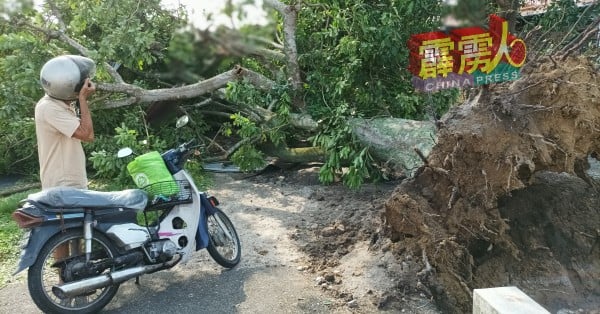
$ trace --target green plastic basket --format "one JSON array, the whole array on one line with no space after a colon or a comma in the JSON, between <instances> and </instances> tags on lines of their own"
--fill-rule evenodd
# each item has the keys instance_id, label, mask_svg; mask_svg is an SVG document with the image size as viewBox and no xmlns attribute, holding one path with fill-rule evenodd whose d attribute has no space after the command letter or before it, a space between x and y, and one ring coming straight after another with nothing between
<instances>
[{"instance_id":1,"label":"green plastic basket","mask_svg":"<svg viewBox=\"0 0 600 314\"><path fill-rule=\"evenodd\" d=\"M127 169L134 182L139 188L143 189L148 193L150 197L159 196L163 196L168 197L179 193L179 187L168 170L164 161L158 152L154 151L139 156L137 157L127 165Z\"/></svg>"}]
</instances>

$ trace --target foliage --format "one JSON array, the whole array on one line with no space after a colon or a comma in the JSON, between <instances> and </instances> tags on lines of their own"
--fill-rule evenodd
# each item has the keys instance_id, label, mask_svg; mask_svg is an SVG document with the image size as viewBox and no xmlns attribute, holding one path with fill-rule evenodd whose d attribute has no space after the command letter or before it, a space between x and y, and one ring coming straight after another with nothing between
<instances>
[{"instance_id":1,"label":"foliage","mask_svg":"<svg viewBox=\"0 0 600 314\"><path fill-rule=\"evenodd\" d=\"M340 106L334 109L337 111L332 115L323 121L324 129L312 139L315 145L322 147L329 153L324 165L320 168L320 180L327 184L335 181L340 170L340 165L346 165L351 161L353 162L348 173L342 177L345 183L354 188L358 187L369 174L374 175L378 175L377 169L372 166L372 159L367 155L368 149L362 147L360 143L354 138L351 128L346 121L348 106Z\"/></svg>"},{"instance_id":2,"label":"foliage","mask_svg":"<svg viewBox=\"0 0 600 314\"><path fill-rule=\"evenodd\" d=\"M554 53L577 38L585 28L592 24L600 15L600 4L596 3L585 7L579 7L571 0L558 0L552 2L545 13L524 18L520 22L523 33L528 33L540 28L536 32L537 36L533 36L529 43L528 49L534 51L538 54L549 54ZM589 45L582 47L583 50L590 49L598 50L597 40L596 38Z\"/></svg>"},{"instance_id":3,"label":"foliage","mask_svg":"<svg viewBox=\"0 0 600 314\"><path fill-rule=\"evenodd\" d=\"M3 33L0 37L0 134L5 144L0 149L0 173L34 173L38 170L36 142L33 119L33 110L38 98L42 96L41 89L37 82L38 72L43 60L48 54L48 50L52 49L53 45L44 44L40 39L30 34ZM36 57L30 58L22 58L30 55Z\"/></svg>"},{"instance_id":4,"label":"foliage","mask_svg":"<svg viewBox=\"0 0 600 314\"><path fill-rule=\"evenodd\" d=\"M558 0L552 2L545 14L540 16L538 24L544 29L548 29L552 27L558 32L567 32L577 21L581 17L579 8L574 1L568 0ZM596 15L588 15L587 18L594 17Z\"/></svg>"},{"instance_id":5,"label":"foliage","mask_svg":"<svg viewBox=\"0 0 600 314\"><path fill-rule=\"evenodd\" d=\"M35 124L32 118L24 118L23 120L8 121L6 127L0 128L0 136L3 140L2 148L0 151L0 173L31 174L31 169L38 169L36 140L35 131Z\"/></svg>"},{"instance_id":6,"label":"foliage","mask_svg":"<svg viewBox=\"0 0 600 314\"><path fill-rule=\"evenodd\" d=\"M244 82L228 83L227 94L227 99L232 102L246 106L250 111L244 115L240 112L230 115L231 121L224 124L225 128L224 135L230 136L235 135L248 142L243 145L231 156L231 160L243 171L249 171L261 168L265 165L265 155L257 149L255 144L260 144L269 141L275 145L284 144L287 138L291 137L289 133L289 117L291 105L291 99L287 85L277 85L265 94L260 92L253 86ZM259 117L253 120L248 117L256 117L252 113L251 107L272 108L277 114L270 117L268 121L262 121ZM259 72L265 69L258 64L250 60L246 60L248 66Z\"/></svg>"},{"instance_id":7,"label":"foliage","mask_svg":"<svg viewBox=\"0 0 600 314\"><path fill-rule=\"evenodd\" d=\"M194 182L198 188L203 191L207 190L214 185L214 183L210 175L203 171L202 163L199 159L191 158L186 162L185 167L186 171L191 175L194 180Z\"/></svg>"},{"instance_id":8,"label":"foliage","mask_svg":"<svg viewBox=\"0 0 600 314\"><path fill-rule=\"evenodd\" d=\"M149 73L169 67L168 62L174 63L184 56L176 53L177 49L170 49L171 44L177 45L178 41L173 39L177 29L185 25L185 14L183 10L169 11L162 9L158 0L146 1L142 7L138 1L101 1L83 2L68 0L51 1L56 7L62 21L48 17L47 11L38 12L31 10L30 0L21 4L28 8L0 14L0 27L3 31L0 42L0 135L7 140L7 145L0 148L0 173L36 173L38 169L33 119L35 103L44 95L38 80L40 70L45 61L59 54L80 54L67 44L59 40L51 40L39 30L46 28L50 30L63 29L67 35L84 45L99 66L95 80L100 82L110 80L109 76L102 64L105 61L114 66L126 80L144 88L162 87L166 83ZM108 157L116 148L110 135L115 127L123 123L136 130L144 130L143 119L139 119L139 107L123 109L98 110L119 95L110 96L98 93L90 100L97 142L83 145L87 155L97 155L92 164L102 168L97 177L105 177L116 174L118 163L112 164ZM44 10L50 10L50 4L43 6ZM193 59L185 61L200 63ZM147 75L139 75L144 70Z\"/></svg>"},{"instance_id":9,"label":"foliage","mask_svg":"<svg viewBox=\"0 0 600 314\"><path fill-rule=\"evenodd\" d=\"M409 56L406 43L411 35L436 30L442 10L437 0L410 1L406 0L365 1L332 0L328 1L308 1L300 13L297 34L301 65L306 76L305 99L312 116L321 121L322 128L312 141L327 151L327 160L321 171L321 181L330 182L339 174L347 185L356 187L365 179L374 179L380 176L367 147L355 141L347 122L350 118L388 116L415 119L422 119L439 115L447 109L456 95L456 91L426 95L416 93L411 84L411 76L407 69ZM349 166L348 171L342 172L343 166Z\"/></svg>"},{"instance_id":10,"label":"foliage","mask_svg":"<svg viewBox=\"0 0 600 314\"><path fill-rule=\"evenodd\" d=\"M471 26L476 25L484 27L487 27L487 23L486 23L488 16L494 10L492 9L494 1L466 0L458 0L454 6L448 6L444 9L446 10L445 14L451 14L455 18L460 21L464 21L467 26Z\"/></svg>"},{"instance_id":11,"label":"foliage","mask_svg":"<svg viewBox=\"0 0 600 314\"><path fill-rule=\"evenodd\" d=\"M33 191L28 191L15 194L4 198L0 198L0 226L1 224L0 233L0 260L8 258L10 254L14 254L12 243L16 243L20 235L19 228L10 216L18 206L18 203L25 198L29 194ZM11 248L7 248L9 245Z\"/></svg>"},{"instance_id":12,"label":"foliage","mask_svg":"<svg viewBox=\"0 0 600 314\"><path fill-rule=\"evenodd\" d=\"M55 3L70 34L79 39L80 43L92 51L91 57L98 61L117 62L131 70L143 70L148 66L155 64L162 57L175 30L184 25L179 17L183 17L185 11L170 12L161 8L159 0L152 0L144 1L144 5L140 5L135 1L122 1L116 0L83 2L72 0L56 0Z\"/></svg>"},{"instance_id":13,"label":"foliage","mask_svg":"<svg viewBox=\"0 0 600 314\"><path fill-rule=\"evenodd\" d=\"M242 171L247 171L256 169L264 165L264 155L253 146L250 142L260 142L266 139L265 133L263 133L261 128L254 122L238 113L231 115L232 123L225 123L225 135L231 136L234 128L236 128L236 134L248 143L243 145L233 154L231 158L234 163L239 166Z\"/></svg>"},{"instance_id":14,"label":"foliage","mask_svg":"<svg viewBox=\"0 0 600 314\"><path fill-rule=\"evenodd\" d=\"M245 171L250 171L258 169L265 165L265 156L258 150L254 146L247 144L240 147L231 157L232 161L239 166L240 170Z\"/></svg>"},{"instance_id":15,"label":"foliage","mask_svg":"<svg viewBox=\"0 0 600 314\"><path fill-rule=\"evenodd\" d=\"M160 139L150 135L144 139L140 139L138 130L128 128L124 123L119 127L115 128L116 135L111 139L102 138L97 145L104 148L91 153L90 161L92 162L96 177L104 179L111 179L125 186L131 185L131 180L126 169L127 163L131 161L131 157L127 158L118 158L115 153L121 148L128 147L132 149L136 155L140 155L150 151L156 150L162 152L166 147L166 143Z\"/></svg>"},{"instance_id":16,"label":"foliage","mask_svg":"<svg viewBox=\"0 0 600 314\"><path fill-rule=\"evenodd\" d=\"M19 119L25 117L31 117L36 102L42 95L42 91L37 80L43 61L51 57L47 50L52 49L52 45L48 46L31 34L19 34L9 33L0 35L0 78L1 82L0 95L0 119L5 121ZM36 55L36 59L24 59L22 55L29 55L31 54Z\"/></svg>"},{"instance_id":17,"label":"foliage","mask_svg":"<svg viewBox=\"0 0 600 314\"><path fill-rule=\"evenodd\" d=\"M21 11L32 8L34 4L34 0L21 0L17 1L11 0L0 0L0 20L8 18L9 16Z\"/></svg>"},{"instance_id":18,"label":"foliage","mask_svg":"<svg viewBox=\"0 0 600 314\"><path fill-rule=\"evenodd\" d=\"M19 255L19 246L14 244L19 242L22 232L10 216L18 206L18 203L27 196L27 195L36 191L31 190L25 192L14 194L8 197L0 198L0 286L4 285L10 277L16 266L16 262Z\"/></svg>"}]
</instances>

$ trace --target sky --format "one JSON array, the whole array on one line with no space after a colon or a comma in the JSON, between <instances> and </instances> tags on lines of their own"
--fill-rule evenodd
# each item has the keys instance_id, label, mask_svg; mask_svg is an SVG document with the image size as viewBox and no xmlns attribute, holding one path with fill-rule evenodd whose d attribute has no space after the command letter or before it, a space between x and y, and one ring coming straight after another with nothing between
<instances>
[{"instance_id":1,"label":"sky","mask_svg":"<svg viewBox=\"0 0 600 314\"><path fill-rule=\"evenodd\" d=\"M236 20L232 21L229 17L222 13L226 1L220 0L160 0L164 7L173 9L178 7L179 3L187 8L190 21L194 26L203 29L216 25L224 25L235 28L247 23L258 24L266 23L266 14L262 8L262 0L254 0L255 4L247 4L243 6L248 18L242 21ZM232 0L235 5L243 2L250 2L247 0ZM34 0L34 3L38 6L45 2L42 0ZM213 21L211 22L206 19L208 14L212 14Z\"/></svg>"},{"instance_id":2,"label":"sky","mask_svg":"<svg viewBox=\"0 0 600 314\"><path fill-rule=\"evenodd\" d=\"M195 26L203 29L208 27L212 24L223 24L230 27L238 27L244 24L249 23L260 24L261 22L266 20L266 15L261 6L262 0L255 0L255 4L243 5L247 15L247 19L243 21L236 20L232 21L229 17L222 13L221 13L225 5L226 1L205 0L161 0L162 4L167 8L176 8L180 4L184 5L188 11L190 22ZM207 21L207 15L212 13L213 17L213 22ZM248 1L241 0L232 0L234 4Z\"/></svg>"}]
</instances>

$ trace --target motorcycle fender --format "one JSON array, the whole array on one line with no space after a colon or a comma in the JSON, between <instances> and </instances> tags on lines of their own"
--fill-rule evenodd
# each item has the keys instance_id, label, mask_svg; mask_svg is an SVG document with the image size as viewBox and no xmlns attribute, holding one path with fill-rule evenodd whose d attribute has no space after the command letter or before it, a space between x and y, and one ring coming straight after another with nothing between
<instances>
[{"instance_id":1,"label":"motorcycle fender","mask_svg":"<svg viewBox=\"0 0 600 314\"><path fill-rule=\"evenodd\" d=\"M34 264L41 249L50 238L63 230L77 227L81 228L82 224L81 220L75 222L66 222L62 225L54 224L45 225L31 229L29 239L28 241L22 249L17 270L12 274L15 275Z\"/></svg>"},{"instance_id":2,"label":"motorcycle fender","mask_svg":"<svg viewBox=\"0 0 600 314\"><path fill-rule=\"evenodd\" d=\"M209 243L209 238L207 222L207 215L212 215L216 211L208 199L207 195L203 193L199 194L201 203L200 210L200 215L199 220L198 229L196 233L196 250L204 249L204 248L208 247Z\"/></svg>"},{"instance_id":3,"label":"motorcycle fender","mask_svg":"<svg viewBox=\"0 0 600 314\"><path fill-rule=\"evenodd\" d=\"M196 250L199 250L208 247L209 241L208 229L207 224L207 216L205 208L206 207L201 205L200 212L198 227L196 234Z\"/></svg>"}]
</instances>

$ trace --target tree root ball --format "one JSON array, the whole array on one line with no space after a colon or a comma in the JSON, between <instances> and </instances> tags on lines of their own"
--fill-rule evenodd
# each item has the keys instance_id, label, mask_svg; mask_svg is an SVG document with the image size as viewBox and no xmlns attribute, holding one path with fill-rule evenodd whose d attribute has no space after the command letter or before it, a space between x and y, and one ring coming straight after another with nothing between
<instances>
[{"instance_id":1,"label":"tree root ball","mask_svg":"<svg viewBox=\"0 0 600 314\"><path fill-rule=\"evenodd\" d=\"M444 312L464 313L471 311L472 289L512 285L519 287L552 312L572 306L585 309L600 308L600 202L598 196L598 183L586 174L588 156L596 156L600 151L600 79L591 64L583 58L572 58L559 63L543 60L531 63L523 69L521 79L510 84L489 86L443 116L437 142L428 158L429 163L421 168L413 178L403 181L386 203L384 217L387 223L389 235L396 243L395 247L423 252L424 260L434 268L434 275L423 279Z\"/></svg>"}]
</instances>

